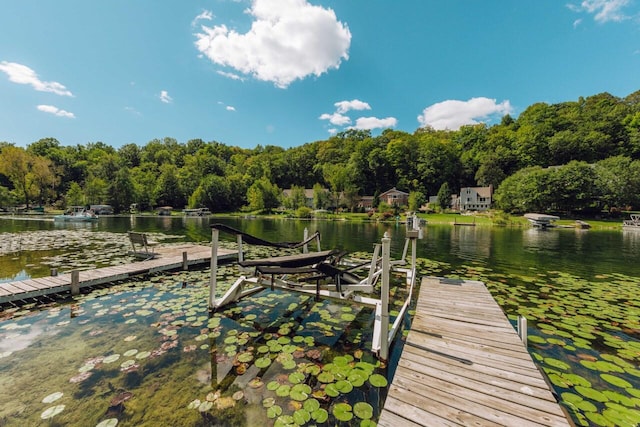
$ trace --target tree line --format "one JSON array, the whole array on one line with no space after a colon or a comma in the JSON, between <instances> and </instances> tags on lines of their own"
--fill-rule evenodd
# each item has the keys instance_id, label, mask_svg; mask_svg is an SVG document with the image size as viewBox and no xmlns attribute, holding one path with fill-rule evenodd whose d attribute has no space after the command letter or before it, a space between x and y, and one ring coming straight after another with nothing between
<instances>
[{"instance_id":1,"label":"tree line","mask_svg":"<svg viewBox=\"0 0 640 427\"><path fill-rule=\"evenodd\" d=\"M246 210L269 210L282 204L282 189L295 189L295 199L284 201L294 207L301 202L300 191L305 188L328 188L330 197L317 196L317 209L339 204L353 211L361 195L375 196L393 187L411 193L410 202L418 207L429 196L438 194L445 187L455 194L461 187L494 185L496 206L509 212L536 211L579 211L640 208L640 90L622 98L605 93L558 104L537 103L530 106L515 119L508 115L495 125L480 124L464 126L455 131L420 128L412 133L389 129L374 137L370 131L348 130L326 139L288 148L258 145L252 149L228 146L220 142L194 139L181 143L173 138L154 139L142 146L130 142L116 149L102 142L90 142L84 145L64 146L54 138L43 138L22 148L8 142L0 142L0 206L15 204L64 206L80 204L111 204L117 212L126 211L133 202L144 211L158 206L189 207L206 207L215 212Z\"/></svg>"}]
</instances>

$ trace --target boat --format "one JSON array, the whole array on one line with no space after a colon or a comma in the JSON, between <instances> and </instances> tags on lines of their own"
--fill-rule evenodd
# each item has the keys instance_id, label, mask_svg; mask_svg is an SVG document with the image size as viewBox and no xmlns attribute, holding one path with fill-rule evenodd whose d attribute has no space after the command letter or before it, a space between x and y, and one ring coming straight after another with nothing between
<instances>
[{"instance_id":1,"label":"boat","mask_svg":"<svg viewBox=\"0 0 640 427\"><path fill-rule=\"evenodd\" d=\"M194 209L184 209L183 212L185 216L196 216L200 217L209 216L211 215L211 211L207 208L198 208Z\"/></svg>"},{"instance_id":2,"label":"boat","mask_svg":"<svg viewBox=\"0 0 640 427\"><path fill-rule=\"evenodd\" d=\"M87 222L94 221L98 220L98 216L91 210L87 210L84 206L70 206L63 214L54 216L54 221L73 222Z\"/></svg>"},{"instance_id":3,"label":"boat","mask_svg":"<svg viewBox=\"0 0 640 427\"><path fill-rule=\"evenodd\" d=\"M623 229L628 230L640 230L640 214L631 214L629 220L624 220L623 223Z\"/></svg>"},{"instance_id":4,"label":"boat","mask_svg":"<svg viewBox=\"0 0 640 427\"><path fill-rule=\"evenodd\" d=\"M552 227L555 227L554 221L558 220L559 218L558 216L542 214L534 213L528 213L523 216L532 224L533 227L544 229Z\"/></svg>"}]
</instances>

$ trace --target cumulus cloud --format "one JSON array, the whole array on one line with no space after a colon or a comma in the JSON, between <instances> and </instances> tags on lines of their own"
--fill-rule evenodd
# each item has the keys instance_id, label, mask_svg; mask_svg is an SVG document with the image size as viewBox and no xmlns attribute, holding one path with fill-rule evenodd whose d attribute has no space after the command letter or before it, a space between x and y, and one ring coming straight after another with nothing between
<instances>
[{"instance_id":1,"label":"cumulus cloud","mask_svg":"<svg viewBox=\"0 0 640 427\"><path fill-rule=\"evenodd\" d=\"M624 8L630 4L630 0L583 0L579 5L575 4L566 5L572 10L576 12L584 12L594 15L594 21L602 23L612 21L617 22L630 18L623 11Z\"/></svg>"},{"instance_id":2,"label":"cumulus cloud","mask_svg":"<svg viewBox=\"0 0 640 427\"><path fill-rule=\"evenodd\" d=\"M73 113L63 110L51 105L38 105L37 108L40 111L55 115L56 116L70 118L75 118L75 115Z\"/></svg>"},{"instance_id":3,"label":"cumulus cloud","mask_svg":"<svg viewBox=\"0 0 640 427\"><path fill-rule=\"evenodd\" d=\"M321 120L328 120L331 125L343 127L352 124L352 119L345 114L351 111L356 111L371 110L371 106L367 103L356 99L352 100L345 100L334 103L336 111L332 113L325 113L318 117ZM360 117L355 119L355 124L347 129L368 130L393 127L397 125L397 119L392 117L383 118L371 117ZM328 132L333 135L340 130L331 127Z\"/></svg>"},{"instance_id":4,"label":"cumulus cloud","mask_svg":"<svg viewBox=\"0 0 640 427\"><path fill-rule=\"evenodd\" d=\"M356 120L356 124L351 129L368 130L394 127L397 123L397 119L392 117L383 118L369 117L361 117Z\"/></svg>"},{"instance_id":5,"label":"cumulus cloud","mask_svg":"<svg viewBox=\"0 0 640 427\"><path fill-rule=\"evenodd\" d=\"M336 108L338 113L345 113L351 110L372 110L369 104L365 102L356 99L349 101L341 101L334 104Z\"/></svg>"},{"instance_id":6,"label":"cumulus cloud","mask_svg":"<svg viewBox=\"0 0 640 427\"><path fill-rule=\"evenodd\" d=\"M504 115L512 113L512 108L508 100L498 103L493 99L482 97L477 97L467 101L449 100L434 104L424 109L421 115L417 117L418 121L422 127L429 126L437 130L458 130L462 125L476 124L484 119L489 119L496 115Z\"/></svg>"},{"instance_id":7,"label":"cumulus cloud","mask_svg":"<svg viewBox=\"0 0 640 427\"><path fill-rule=\"evenodd\" d=\"M198 50L216 64L232 68L241 73L251 75L258 80L272 82L279 88L286 88L294 81L311 75L319 76L331 69L338 69L343 59L347 60L351 38L351 34L346 24L339 21L332 9L311 5L305 0L253 0L250 8L246 11L253 19L251 27L246 33L239 33L223 24L210 27L202 25L200 33L195 34L197 40L195 44Z\"/></svg>"},{"instance_id":8,"label":"cumulus cloud","mask_svg":"<svg viewBox=\"0 0 640 427\"><path fill-rule=\"evenodd\" d=\"M339 126L343 126L351 123L351 119L347 116L340 114L336 112L331 114L327 113L322 114L319 118L319 119L324 120L328 120L331 124Z\"/></svg>"},{"instance_id":9,"label":"cumulus cloud","mask_svg":"<svg viewBox=\"0 0 640 427\"><path fill-rule=\"evenodd\" d=\"M226 106L226 110L229 111L236 111L235 107L231 106Z\"/></svg>"},{"instance_id":10,"label":"cumulus cloud","mask_svg":"<svg viewBox=\"0 0 640 427\"><path fill-rule=\"evenodd\" d=\"M162 90L160 93L159 97L162 102L165 103L170 103L173 101L172 97L169 96L167 91L166 90Z\"/></svg>"},{"instance_id":11,"label":"cumulus cloud","mask_svg":"<svg viewBox=\"0 0 640 427\"><path fill-rule=\"evenodd\" d=\"M40 80L40 79L35 71L27 66L17 63L2 61L0 64L0 70L8 75L9 80L14 83L31 85L37 91L49 92L63 96L74 96L63 84L53 81L48 82Z\"/></svg>"}]
</instances>

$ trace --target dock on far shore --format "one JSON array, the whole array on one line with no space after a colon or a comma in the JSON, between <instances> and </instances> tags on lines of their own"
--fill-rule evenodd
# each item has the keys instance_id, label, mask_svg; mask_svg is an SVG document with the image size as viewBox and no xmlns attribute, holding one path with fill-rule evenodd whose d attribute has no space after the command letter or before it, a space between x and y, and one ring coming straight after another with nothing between
<instances>
[{"instance_id":1,"label":"dock on far shore","mask_svg":"<svg viewBox=\"0 0 640 427\"><path fill-rule=\"evenodd\" d=\"M48 295L72 292L73 275L77 273L77 289L110 283L141 275L184 268L194 265L210 263L211 257L211 247L197 244L181 244L179 245L157 246L152 259L113 266L61 274L53 276L14 281L0 284L0 304L9 303ZM218 260L237 258L238 251L218 248Z\"/></svg>"},{"instance_id":2,"label":"dock on far shore","mask_svg":"<svg viewBox=\"0 0 640 427\"><path fill-rule=\"evenodd\" d=\"M389 427L406 426L567 426L573 425L551 392L550 386L538 369L516 331L482 282L429 277L422 279L415 315L377 425Z\"/></svg>"}]
</instances>

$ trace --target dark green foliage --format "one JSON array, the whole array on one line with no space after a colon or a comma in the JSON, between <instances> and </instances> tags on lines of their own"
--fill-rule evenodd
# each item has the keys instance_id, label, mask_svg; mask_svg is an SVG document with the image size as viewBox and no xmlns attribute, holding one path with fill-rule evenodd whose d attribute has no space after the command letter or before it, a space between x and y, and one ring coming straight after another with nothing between
<instances>
[{"instance_id":1,"label":"dark green foliage","mask_svg":"<svg viewBox=\"0 0 640 427\"><path fill-rule=\"evenodd\" d=\"M29 155L50 160L49 169L56 176L38 198L61 203L73 182L79 185L87 202L100 203L110 200L131 199L144 209L167 204L181 209L186 202L204 205L217 212L237 209L247 205L269 210L280 205L276 189L297 187L307 189L316 186L329 190L329 199L314 197L315 208L341 207L356 210L358 196L379 194L393 187L431 197L447 182L453 195L463 186L493 185L501 205L506 211L543 210L582 211L597 208L640 208L636 162L640 161L640 90L621 99L606 93L557 104L536 103L528 107L516 118L505 116L500 123L492 126L481 124L464 126L456 131L437 131L425 127L412 133L389 129L374 137L370 131L348 130L324 140L289 148L257 145L253 150L227 146L219 142L194 139L181 143L170 137L149 141L145 145L125 144L118 151L102 142L91 142L84 145L64 146L54 138L44 138L30 144L26 150ZM134 188L124 196L115 194L117 173L126 169ZM0 184L14 191L17 183L0 174ZM544 168L563 165L568 167L551 173ZM534 191L525 197L521 191ZM11 144L0 142L0 149ZM213 195L213 188L221 191Z\"/></svg>"}]
</instances>

